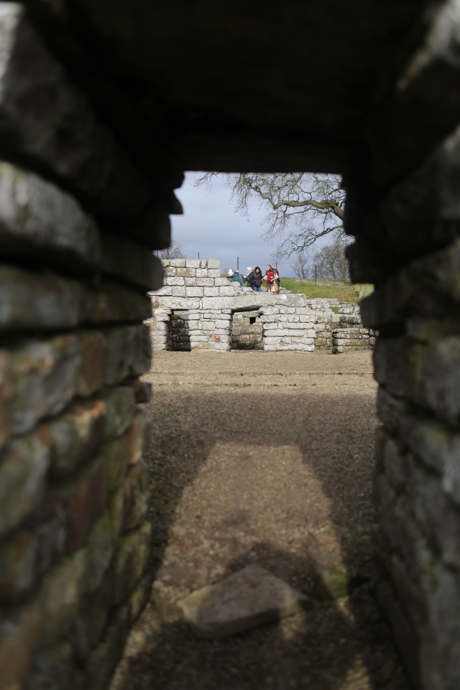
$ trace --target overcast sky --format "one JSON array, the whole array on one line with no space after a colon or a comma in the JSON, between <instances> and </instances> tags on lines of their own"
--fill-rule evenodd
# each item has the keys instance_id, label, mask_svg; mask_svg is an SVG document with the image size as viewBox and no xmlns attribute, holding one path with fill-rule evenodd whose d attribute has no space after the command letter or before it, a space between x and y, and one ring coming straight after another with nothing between
<instances>
[{"instance_id":1,"label":"overcast sky","mask_svg":"<svg viewBox=\"0 0 460 690\"><path fill-rule=\"evenodd\" d=\"M238 255L240 271L246 272L246 267L259 265L264 272L266 262L271 263L275 248L261 238L263 231L263 221L267 214L267 210L260 209L258 201L254 199L250 204L248 219L235 211L230 199L230 191L224 184L224 178L218 177L213 180L211 191L207 190L205 185L194 188L193 183L201 173L189 172L181 188L175 191L184 208L184 216L172 216L173 239L181 244L187 258L198 258L198 251L201 259L220 259L222 269L227 268L235 269ZM290 265L293 261L277 262L280 274L288 277L294 275Z\"/></svg>"}]
</instances>

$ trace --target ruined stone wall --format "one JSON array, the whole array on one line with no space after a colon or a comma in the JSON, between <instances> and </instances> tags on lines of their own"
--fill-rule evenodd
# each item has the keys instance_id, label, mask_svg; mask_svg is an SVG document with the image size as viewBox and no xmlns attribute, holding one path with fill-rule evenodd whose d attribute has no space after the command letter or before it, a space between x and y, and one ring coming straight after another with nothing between
<instances>
[{"instance_id":1,"label":"ruined stone wall","mask_svg":"<svg viewBox=\"0 0 460 690\"><path fill-rule=\"evenodd\" d=\"M151 356L148 330L141 322L151 314L146 291L162 286L163 268L151 250L169 243L168 202L152 178L133 161L38 36L22 5L0 4L0 144L3 158L0 162L0 403L0 686L6 690L47 688L96 690L105 688L123 648L129 627L137 617L149 593L150 526L144 521L147 507L147 474L142 455L148 432L145 416L135 405L148 399L149 389L137 380L149 368Z\"/></svg>"},{"instance_id":2,"label":"ruined stone wall","mask_svg":"<svg viewBox=\"0 0 460 690\"><path fill-rule=\"evenodd\" d=\"M340 327L332 330L332 353L337 354L349 351L373 349L376 341L376 333L374 330L365 328L361 322L361 315L359 305L343 305L339 310Z\"/></svg>"},{"instance_id":3,"label":"ruined stone wall","mask_svg":"<svg viewBox=\"0 0 460 690\"><path fill-rule=\"evenodd\" d=\"M262 308L260 319L263 324L264 349L270 351L278 351L291 350L309 352L315 350L315 331L314 326L317 317L315 311L308 307L301 307L275 306Z\"/></svg>"}]
</instances>

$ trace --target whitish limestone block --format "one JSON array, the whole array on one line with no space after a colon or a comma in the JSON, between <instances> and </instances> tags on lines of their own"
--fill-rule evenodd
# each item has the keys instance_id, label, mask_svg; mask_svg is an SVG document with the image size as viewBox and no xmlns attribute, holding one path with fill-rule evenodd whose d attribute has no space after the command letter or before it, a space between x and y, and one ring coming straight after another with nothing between
<instances>
[{"instance_id":1,"label":"whitish limestone block","mask_svg":"<svg viewBox=\"0 0 460 690\"><path fill-rule=\"evenodd\" d=\"M188 268L192 268L199 269L201 264L201 260L187 259L185 261L185 266Z\"/></svg>"},{"instance_id":2,"label":"whitish limestone block","mask_svg":"<svg viewBox=\"0 0 460 690\"><path fill-rule=\"evenodd\" d=\"M207 265L209 269L217 269L220 271L221 266L221 262L220 260L216 260L210 259L209 261L208 259Z\"/></svg>"},{"instance_id":3,"label":"whitish limestone block","mask_svg":"<svg viewBox=\"0 0 460 690\"><path fill-rule=\"evenodd\" d=\"M236 634L253 627L312 608L309 598L293 589L289 585L257 565L250 565L215 585L209 586L195 592L178 602L186 620L190 625L197 636L204 639L214 639Z\"/></svg>"}]
</instances>

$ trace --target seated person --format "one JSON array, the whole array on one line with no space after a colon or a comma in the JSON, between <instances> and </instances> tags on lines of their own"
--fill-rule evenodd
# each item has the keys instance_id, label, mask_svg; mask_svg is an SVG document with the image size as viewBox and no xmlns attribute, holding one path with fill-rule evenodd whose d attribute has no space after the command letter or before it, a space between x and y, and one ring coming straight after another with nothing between
<instances>
[{"instance_id":1,"label":"seated person","mask_svg":"<svg viewBox=\"0 0 460 690\"><path fill-rule=\"evenodd\" d=\"M244 282L245 276L241 275L237 269L233 274L232 276L232 280L233 282L237 282L241 287L244 287Z\"/></svg>"},{"instance_id":2,"label":"seated person","mask_svg":"<svg viewBox=\"0 0 460 690\"><path fill-rule=\"evenodd\" d=\"M260 267L257 267L247 275L247 282L248 286L252 288L252 290L261 292L262 275Z\"/></svg>"}]
</instances>

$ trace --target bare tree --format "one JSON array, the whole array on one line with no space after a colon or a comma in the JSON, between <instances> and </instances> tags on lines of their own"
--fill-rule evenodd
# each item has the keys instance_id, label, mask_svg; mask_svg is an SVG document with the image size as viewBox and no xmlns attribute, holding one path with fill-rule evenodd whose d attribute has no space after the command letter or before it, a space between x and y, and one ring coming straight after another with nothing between
<instances>
[{"instance_id":1,"label":"bare tree","mask_svg":"<svg viewBox=\"0 0 460 690\"><path fill-rule=\"evenodd\" d=\"M157 252L158 259L166 260L184 258L186 258L183 249L182 245L174 241L173 240L170 247Z\"/></svg>"},{"instance_id":2,"label":"bare tree","mask_svg":"<svg viewBox=\"0 0 460 690\"><path fill-rule=\"evenodd\" d=\"M310 260L305 250L297 253L295 262L291 266L293 270L296 277L304 280L310 278L311 272Z\"/></svg>"},{"instance_id":3,"label":"bare tree","mask_svg":"<svg viewBox=\"0 0 460 690\"><path fill-rule=\"evenodd\" d=\"M348 262L345 255L345 250L348 242L346 237L343 232L336 231L333 236L332 240L329 244L324 246L316 252L313 258L313 269L317 278L325 280L330 279L337 281L349 281L349 271Z\"/></svg>"},{"instance_id":4,"label":"bare tree","mask_svg":"<svg viewBox=\"0 0 460 690\"><path fill-rule=\"evenodd\" d=\"M302 252L314 243L317 239L342 228L344 213L345 192L341 187L341 177L336 175L308 173L279 173L273 174L241 173L239 174L226 174L226 182L231 191L231 197L238 211L248 215L248 200L253 197L259 198L262 205L270 209L265 220L266 228L263 234L264 238L271 242L278 240L276 255L280 258L289 258L292 254ZM219 173L205 173L195 182L196 186L204 184L211 185L213 177Z\"/></svg>"}]
</instances>

